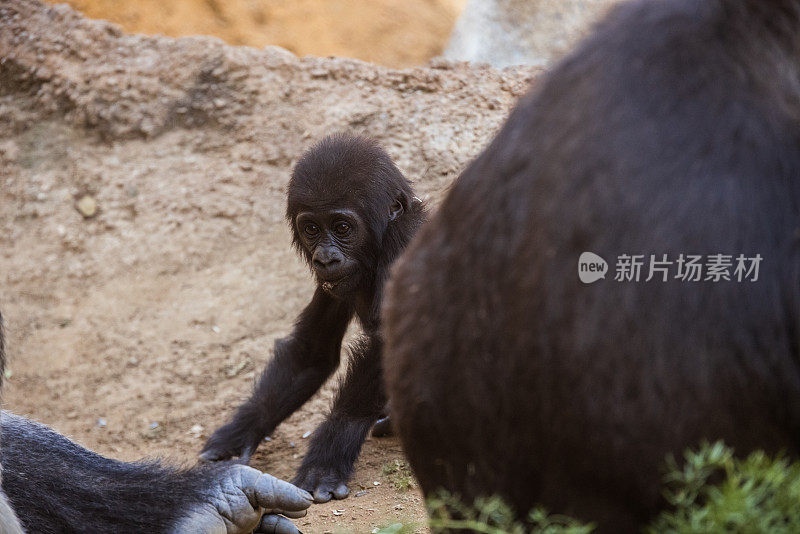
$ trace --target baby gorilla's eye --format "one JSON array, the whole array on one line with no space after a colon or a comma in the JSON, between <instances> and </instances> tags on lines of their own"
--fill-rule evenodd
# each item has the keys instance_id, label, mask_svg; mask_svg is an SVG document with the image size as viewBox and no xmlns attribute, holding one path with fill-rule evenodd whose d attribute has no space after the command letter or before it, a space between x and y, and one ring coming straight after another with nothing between
<instances>
[{"instance_id":1,"label":"baby gorilla's eye","mask_svg":"<svg viewBox=\"0 0 800 534\"><path fill-rule=\"evenodd\" d=\"M344 222L339 222L334 225L334 231L339 235L345 235L349 232L351 227L348 223Z\"/></svg>"},{"instance_id":2,"label":"baby gorilla's eye","mask_svg":"<svg viewBox=\"0 0 800 534\"><path fill-rule=\"evenodd\" d=\"M305 234L312 237L318 234L319 232L319 228L317 225L313 224L307 224L308 225L305 225L303 231L304 229Z\"/></svg>"}]
</instances>

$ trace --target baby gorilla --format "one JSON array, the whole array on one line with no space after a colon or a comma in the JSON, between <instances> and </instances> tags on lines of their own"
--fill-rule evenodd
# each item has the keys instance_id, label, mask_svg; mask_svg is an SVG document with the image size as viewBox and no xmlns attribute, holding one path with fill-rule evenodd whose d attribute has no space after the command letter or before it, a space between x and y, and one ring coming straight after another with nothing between
<instances>
[{"instance_id":1,"label":"baby gorilla","mask_svg":"<svg viewBox=\"0 0 800 534\"><path fill-rule=\"evenodd\" d=\"M313 435L309 449L294 481L299 486L312 492L317 502L345 498L350 491L346 486L368 430L385 411L386 400L381 377L382 341L379 334L379 312L384 284L391 264L407 244L425 217L424 207L386 152L371 140L347 135L336 135L324 139L301 157L294 170L288 188L287 219L292 228L294 245L313 270L317 281L317 288L310 303L300 315L291 334L275 343L274 356L264 371L251 397L239 407L232 420L214 433L204 447L200 458L213 461L239 456L246 462L262 440L282 421L309 399L333 373L339 364L342 340L348 325L355 315L363 329L364 335L351 346L349 368L330 413Z\"/></svg>"},{"instance_id":2,"label":"baby gorilla","mask_svg":"<svg viewBox=\"0 0 800 534\"><path fill-rule=\"evenodd\" d=\"M274 534L298 534L297 530L289 520L276 514L280 513L292 517L302 517L311 502L311 496L295 487L249 467L233 464L203 465L188 469L172 468L156 462L126 463L102 457L81 447L43 425L3 411L0 415L2 427L2 446L0 453L2 468L2 490L0 494L0 534L20 534L24 530L45 534L66 532L169 533L247 534L253 531ZM2 319L0 315L0 381L4 365Z\"/></svg>"}]
</instances>

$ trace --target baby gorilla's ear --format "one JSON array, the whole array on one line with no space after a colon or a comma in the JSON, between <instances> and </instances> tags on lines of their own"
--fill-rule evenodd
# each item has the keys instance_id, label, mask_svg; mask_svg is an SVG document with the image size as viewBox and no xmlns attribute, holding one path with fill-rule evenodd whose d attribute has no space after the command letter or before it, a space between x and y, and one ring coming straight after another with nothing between
<instances>
[{"instance_id":1,"label":"baby gorilla's ear","mask_svg":"<svg viewBox=\"0 0 800 534\"><path fill-rule=\"evenodd\" d=\"M398 198L397 197L390 207L389 217L389 221L393 221L400 217L406 208L408 202L404 195L401 194Z\"/></svg>"}]
</instances>

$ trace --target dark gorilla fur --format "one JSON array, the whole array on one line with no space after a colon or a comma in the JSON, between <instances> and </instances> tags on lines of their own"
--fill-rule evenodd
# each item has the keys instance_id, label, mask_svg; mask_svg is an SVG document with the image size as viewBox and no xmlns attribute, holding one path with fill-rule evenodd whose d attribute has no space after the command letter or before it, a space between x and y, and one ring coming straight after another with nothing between
<instances>
[{"instance_id":1,"label":"dark gorilla fur","mask_svg":"<svg viewBox=\"0 0 800 534\"><path fill-rule=\"evenodd\" d=\"M0 487L0 534L22 534L22 529L6 495L1 486ZM5 350L2 315L0 315L0 398L2 391L2 385L5 375ZM2 464L0 464L0 485L3 482L2 475ZM2 446L2 434L0 431L0 446Z\"/></svg>"},{"instance_id":2,"label":"dark gorilla fur","mask_svg":"<svg viewBox=\"0 0 800 534\"><path fill-rule=\"evenodd\" d=\"M311 301L299 316L291 334L275 343L274 356L265 369L251 397L240 406L231 421L216 431L204 447L201 457L212 461L238 456L247 461L263 439L282 421L308 400L332 374L339 364L342 340L348 325L355 315L364 330L363 337L351 346L348 371L340 386L330 414L316 430L294 483L312 492L318 502L345 497L349 491L346 485L369 428L384 413L386 401L381 374L382 341L379 332L379 313L384 283L390 266L409 241L425 217L424 206L414 195L410 185L385 152L370 139L346 135L336 135L324 139L301 157L294 170L288 187L287 220L291 226L294 245L315 273L318 286ZM336 228L341 220L347 223L340 240L326 225Z\"/></svg>"},{"instance_id":3,"label":"dark gorilla fur","mask_svg":"<svg viewBox=\"0 0 800 534\"><path fill-rule=\"evenodd\" d=\"M480 495L500 494L523 516L536 504L599 523L608 532L633 531L661 508L660 489L665 457L706 440L724 439L740 455L757 448L799 454L800 438L800 84L800 0L675 0L633 3L616 8L587 41L551 71L519 104L489 147L463 172L435 217L422 230L399 261L387 291L385 373L394 423L426 495L444 487L470 501ZM758 282L615 282L614 259L621 254L668 254L673 261L680 254L762 254ZM610 261L610 276L592 285L582 285L577 276L578 257L588 250Z\"/></svg>"},{"instance_id":4,"label":"dark gorilla fur","mask_svg":"<svg viewBox=\"0 0 800 534\"><path fill-rule=\"evenodd\" d=\"M79 446L44 426L29 420L2 412L3 438L2 447L3 485L17 514L27 531L39 533L86 532L170 532L190 507L202 504L206 498L204 491L224 469L215 471L206 469L181 470L156 463L126 463L102 457Z\"/></svg>"}]
</instances>

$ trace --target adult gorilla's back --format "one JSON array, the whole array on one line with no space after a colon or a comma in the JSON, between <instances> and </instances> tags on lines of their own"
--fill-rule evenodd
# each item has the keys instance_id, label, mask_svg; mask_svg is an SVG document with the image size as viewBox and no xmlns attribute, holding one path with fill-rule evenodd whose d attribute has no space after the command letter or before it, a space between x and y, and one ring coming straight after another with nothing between
<instances>
[{"instance_id":1,"label":"adult gorilla's back","mask_svg":"<svg viewBox=\"0 0 800 534\"><path fill-rule=\"evenodd\" d=\"M425 494L442 486L470 501L478 495L501 494L523 515L538 502L555 512L572 514L615 532L633 530L657 512L665 456L707 440L723 439L741 455L754 448L797 453L800 437L800 367L798 363L800 191L799 11L798 0L677 0L666 2L638 2L618 8L577 51L558 66L522 100L492 144L465 170L433 219L421 231L395 269L384 310L386 334L385 368L394 421ZM659 272L647 283L650 254L676 261L680 254L762 256L758 281L686 282L676 279L677 263L665 282ZM610 262L607 278L588 286L578 279L578 258L587 250ZM643 254L646 259L639 282L615 282L615 261L622 254Z\"/></svg>"}]
</instances>

